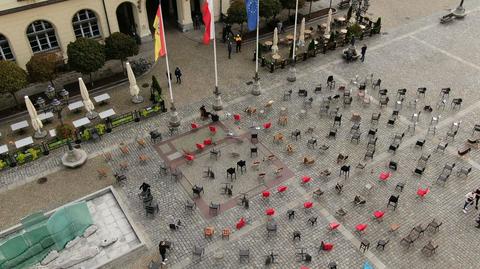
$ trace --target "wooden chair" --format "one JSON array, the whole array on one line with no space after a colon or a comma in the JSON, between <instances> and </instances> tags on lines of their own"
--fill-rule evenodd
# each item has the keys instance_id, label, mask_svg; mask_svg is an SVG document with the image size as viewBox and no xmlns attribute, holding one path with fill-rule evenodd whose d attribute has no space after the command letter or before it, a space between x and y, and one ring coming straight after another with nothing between
<instances>
[{"instance_id":1,"label":"wooden chair","mask_svg":"<svg viewBox=\"0 0 480 269\"><path fill-rule=\"evenodd\" d=\"M294 149L292 145L290 144L288 144L286 148L286 150L288 154L292 154L294 151Z\"/></svg>"},{"instance_id":2,"label":"wooden chair","mask_svg":"<svg viewBox=\"0 0 480 269\"><path fill-rule=\"evenodd\" d=\"M225 228L224 230L223 228L222 235L222 239L229 239L230 233L231 235L231 230L229 228Z\"/></svg>"},{"instance_id":3,"label":"wooden chair","mask_svg":"<svg viewBox=\"0 0 480 269\"><path fill-rule=\"evenodd\" d=\"M256 113L257 111L258 110L254 107L247 107L245 110L246 113L250 116Z\"/></svg>"},{"instance_id":4,"label":"wooden chair","mask_svg":"<svg viewBox=\"0 0 480 269\"><path fill-rule=\"evenodd\" d=\"M391 224L390 224L389 228L389 232L392 233L396 232L401 226L401 225L397 223L393 223Z\"/></svg>"},{"instance_id":5,"label":"wooden chair","mask_svg":"<svg viewBox=\"0 0 480 269\"><path fill-rule=\"evenodd\" d=\"M308 166L313 165L315 163L315 159L313 158L308 157L304 157L303 160L303 164L307 165Z\"/></svg>"},{"instance_id":6,"label":"wooden chair","mask_svg":"<svg viewBox=\"0 0 480 269\"><path fill-rule=\"evenodd\" d=\"M284 126L288 124L288 116L280 116L278 120L278 124Z\"/></svg>"},{"instance_id":7,"label":"wooden chair","mask_svg":"<svg viewBox=\"0 0 480 269\"><path fill-rule=\"evenodd\" d=\"M120 169L123 170L128 170L128 162L126 161L119 163Z\"/></svg>"},{"instance_id":8,"label":"wooden chair","mask_svg":"<svg viewBox=\"0 0 480 269\"><path fill-rule=\"evenodd\" d=\"M136 140L139 146L141 147L145 147L146 146L146 142L143 138L139 138Z\"/></svg>"},{"instance_id":9,"label":"wooden chair","mask_svg":"<svg viewBox=\"0 0 480 269\"><path fill-rule=\"evenodd\" d=\"M282 176L283 168L284 167L281 167L279 168L274 172L276 176L277 177L281 177Z\"/></svg>"},{"instance_id":10,"label":"wooden chair","mask_svg":"<svg viewBox=\"0 0 480 269\"><path fill-rule=\"evenodd\" d=\"M145 163L149 160L149 159L148 155L142 154L139 156L139 159L140 163L144 164Z\"/></svg>"},{"instance_id":11,"label":"wooden chair","mask_svg":"<svg viewBox=\"0 0 480 269\"><path fill-rule=\"evenodd\" d=\"M107 162L111 161L112 160L112 156L111 152L107 152L103 153L104 160Z\"/></svg>"},{"instance_id":12,"label":"wooden chair","mask_svg":"<svg viewBox=\"0 0 480 269\"><path fill-rule=\"evenodd\" d=\"M97 170L97 171L99 179L106 178L107 176L107 169L103 167L98 169Z\"/></svg>"},{"instance_id":13,"label":"wooden chair","mask_svg":"<svg viewBox=\"0 0 480 269\"><path fill-rule=\"evenodd\" d=\"M279 143L284 141L284 137L282 133L276 133L278 134L274 135L273 140L275 143Z\"/></svg>"},{"instance_id":14,"label":"wooden chair","mask_svg":"<svg viewBox=\"0 0 480 269\"><path fill-rule=\"evenodd\" d=\"M129 151L128 146L122 143L120 145L120 149L123 154L129 154Z\"/></svg>"},{"instance_id":15,"label":"wooden chair","mask_svg":"<svg viewBox=\"0 0 480 269\"><path fill-rule=\"evenodd\" d=\"M204 228L204 237L207 238L207 237L209 238L213 237L215 230L214 232L214 228L209 226L209 227Z\"/></svg>"}]
</instances>

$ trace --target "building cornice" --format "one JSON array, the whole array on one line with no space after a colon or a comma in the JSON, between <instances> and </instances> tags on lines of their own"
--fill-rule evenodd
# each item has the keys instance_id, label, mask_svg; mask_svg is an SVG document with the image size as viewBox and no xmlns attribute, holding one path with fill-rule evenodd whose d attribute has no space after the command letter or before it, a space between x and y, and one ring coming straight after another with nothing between
<instances>
[{"instance_id":1,"label":"building cornice","mask_svg":"<svg viewBox=\"0 0 480 269\"><path fill-rule=\"evenodd\" d=\"M0 11L0 16L11 14L27 10L40 7L58 3L63 2L68 0L48 0L46 1L45 1L34 3L27 5L22 6L8 9Z\"/></svg>"}]
</instances>

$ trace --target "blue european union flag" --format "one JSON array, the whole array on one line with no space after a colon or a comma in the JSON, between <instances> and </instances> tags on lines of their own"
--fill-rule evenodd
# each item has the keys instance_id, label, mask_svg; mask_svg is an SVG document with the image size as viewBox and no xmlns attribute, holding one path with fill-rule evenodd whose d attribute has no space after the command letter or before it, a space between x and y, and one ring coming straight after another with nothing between
<instances>
[{"instance_id":1,"label":"blue european union flag","mask_svg":"<svg viewBox=\"0 0 480 269\"><path fill-rule=\"evenodd\" d=\"M260 1L258 0L246 0L246 5L247 21L247 25L249 30L252 31L257 28L257 22L258 12L257 5L258 7L257 1Z\"/></svg>"}]
</instances>

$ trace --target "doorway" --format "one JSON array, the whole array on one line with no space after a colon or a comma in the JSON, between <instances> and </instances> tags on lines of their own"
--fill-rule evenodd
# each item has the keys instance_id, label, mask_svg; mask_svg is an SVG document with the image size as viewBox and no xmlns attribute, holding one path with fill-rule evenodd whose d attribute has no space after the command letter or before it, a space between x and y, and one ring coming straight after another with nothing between
<instances>
[{"instance_id":1,"label":"doorway","mask_svg":"<svg viewBox=\"0 0 480 269\"><path fill-rule=\"evenodd\" d=\"M136 27L135 19L133 11L133 4L129 2L124 2L118 6L116 10L117 22L118 22L119 30L120 32L131 36L134 37L138 35Z\"/></svg>"},{"instance_id":2,"label":"doorway","mask_svg":"<svg viewBox=\"0 0 480 269\"><path fill-rule=\"evenodd\" d=\"M161 0L162 14L165 28L168 28L172 26L174 27L177 25L178 15L176 0ZM159 0L146 0L145 4L146 6L147 15L149 28L152 33L154 32L153 23L155 19L159 4Z\"/></svg>"}]
</instances>

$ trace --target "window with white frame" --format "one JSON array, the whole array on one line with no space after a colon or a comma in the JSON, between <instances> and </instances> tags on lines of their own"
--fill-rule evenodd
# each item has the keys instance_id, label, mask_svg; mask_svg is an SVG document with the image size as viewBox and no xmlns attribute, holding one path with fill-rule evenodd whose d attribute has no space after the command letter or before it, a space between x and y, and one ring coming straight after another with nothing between
<instances>
[{"instance_id":1,"label":"window with white frame","mask_svg":"<svg viewBox=\"0 0 480 269\"><path fill-rule=\"evenodd\" d=\"M55 31L51 23L42 20L38 20L31 23L27 29L27 36L29 40L32 51L35 53L47 51L55 49L59 47Z\"/></svg>"},{"instance_id":2,"label":"window with white frame","mask_svg":"<svg viewBox=\"0 0 480 269\"><path fill-rule=\"evenodd\" d=\"M8 41L4 35L0 34L0 60L14 60L14 57Z\"/></svg>"},{"instance_id":3,"label":"window with white frame","mask_svg":"<svg viewBox=\"0 0 480 269\"><path fill-rule=\"evenodd\" d=\"M100 32L96 15L93 11L87 9L83 9L76 13L72 20L73 27L75 34L76 38L82 37L89 38L100 37Z\"/></svg>"}]
</instances>

